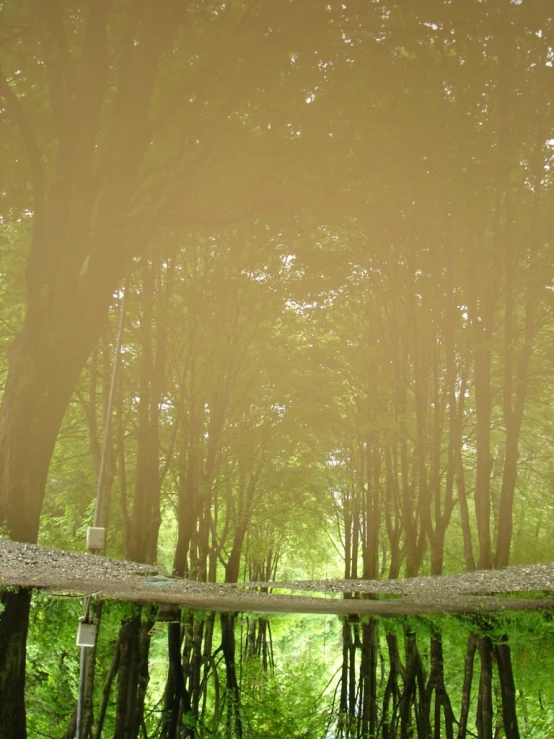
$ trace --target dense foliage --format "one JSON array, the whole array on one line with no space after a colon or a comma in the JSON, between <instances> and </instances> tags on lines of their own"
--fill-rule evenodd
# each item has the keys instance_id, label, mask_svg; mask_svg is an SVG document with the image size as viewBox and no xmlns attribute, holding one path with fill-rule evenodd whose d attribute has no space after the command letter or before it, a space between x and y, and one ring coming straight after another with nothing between
<instances>
[{"instance_id":1,"label":"dense foliage","mask_svg":"<svg viewBox=\"0 0 554 739\"><path fill-rule=\"evenodd\" d=\"M488 694L491 699L490 723L495 736L516 736L515 731L506 732L501 685L506 676L497 652L510 640L513 668L512 709L518 712L521 736L537 739L549 736L553 726L554 706L551 614L517 613L490 621L452 617L379 619L341 624L335 617L307 616L273 616L268 620L246 616L237 622L236 674L239 688L238 703L234 705L226 683L225 660L216 652L210 665L203 665L205 694L192 721L197 738L240 736L255 739L301 738L305 739L381 737L486 736L486 726L479 708ZM34 604L29 641L29 732L31 736L70 736L72 728L78 680L78 661L69 646L74 639L73 629L80 605L67 599L40 596ZM104 703L117 659L121 656L118 634L120 622L130 617L129 605L105 604L98 648L94 700L99 709L92 736L124 736L116 732L116 701ZM141 736L167 736L167 705L165 696L167 673L165 625L157 622L151 635L148 688L146 692ZM187 630L210 623L210 614L183 614ZM262 631L266 632L268 658L255 646ZM216 644L222 636L217 618L214 627ZM192 675L192 663L185 658L185 674ZM492 661L483 658L483 646L490 650ZM372 644L374 666L368 658L368 643Z\"/></svg>"},{"instance_id":2,"label":"dense foliage","mask_svg":"<svg viewBox=\"0 0 554 739\"><path fill-rule=\"evenodd\" d=\"M243 1L237 0L94 0L7 0L1 4L0 153L3 173L1 295L0 525L6 537L81 549L92 520L108 529L107 554L159 564L181 576L209 581L340 574L348 578L400 577L552 559L554 480L551 463L553 430L554 230L554 15L548 0L320 2L316 0ZM24 672L31 594L4 593L0 638L0 736L25 736ZM119 675L118 719L140 728L133 702L142 707L151 615L136 612L117 637L136 651L138 665ZM174 672L164 695L176 718L186 714L192 688L176 669L182 634L170 636L168 660ZM233 618L220 627L231 693L235 692ZM213 631L200 637L210 655Z\"/></svg>"}]
</instances>

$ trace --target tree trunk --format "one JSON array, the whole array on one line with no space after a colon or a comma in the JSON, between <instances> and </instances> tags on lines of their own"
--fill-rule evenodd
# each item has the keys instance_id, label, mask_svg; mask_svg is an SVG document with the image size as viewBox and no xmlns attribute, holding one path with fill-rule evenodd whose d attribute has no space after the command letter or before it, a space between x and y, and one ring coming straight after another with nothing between
<instances>
[{"instance_id":1,"label":"tree trunk","mask_svg":"<svg viewBox=\"0 0 554 739\"><path fill-rule=\"evenodd\" d=\"M520 735L518 725L516 707L516 693L511 658L511 653L510 648L507 642L507 637L504 637L503 641L495 646L495 651L501 691L502 701L502 711L504 730L506 735L506 739L519 739Z\"/></svg>"},{"instance_id":2,"label":"tree trunk","mask_svg":"<svg viewBox=\"0 0 554 739\"><path fill-rule=\"evenodd\" d=\"M342 659L340 685L339 708L338 726L340 735L344 735L344 729L347 723L348 705L348 671L350 644L350 626L347 620L343 618L342 625Z\"/></svg>"},{"instance_id":3,"label":"tree trunk","mask_svg":"<svg viewBox=\"0 0 554 739\"><path fill-rule=\"evenodd\" d=\"M38 151L34 167L34 227L26 267L27 289L27 313L22 328L11 348L8 375L0 412L0 520L14 540L36 542L48 468L62 419L81 371L99 335L116 286L142 243L126 240L131 197L135 193L140 166L151 139L149 110L159 62L184 14L182 3L170 2L163 11L147 3L134 15L141 29L131 28L125 39L108 50L109 2L94 2L86 16L82 54L68 55L66 74L75 73L82 83L71 92L57 75L58 62L43 43L48 79L54 78L49 99L57 138L45 149L57 150L52 162L43 163ZM10 652L23 650L29 609L23 601L9 598L0 629L0 643L11 644ZM10 686L11 701L0 709L14 722L20 737L24 736L23 697L14 695L24 687L23 661L11 657L1 678ZM107 81L110 64L119 69L117 90ZM98 137L102 137L106 156L99 155ZM132 45L134 31L141 34L141 44ZM0 716L1 731L12 730ZM116 101L112 107L107 100L107 94ZM12 117L19 103L14 97Z\"/></svg>"},{"instance_id":4,"label":"tree trunk","mask_svg":"<svg viewBox=\"0 0 554 739\"><path fill-rule=\"evenodd\" d=\"M161 522L160 503L161 483L160 462L159 415L166 379L166 347L167 339L166 324L167 290L161 286L162 268L145 263L142 271L140 337L140 382L137 437L138 441L134 500L131 518L129 550L126 556L133 561L151 563L156 561L158 535ZM159 279L156 290L156 274Z\"/></svg>"},{"instance_id":5,"label":"tree trunk","mask_svg":"<svg viewBox=\"0 0 554 739\"><path fill-rule=\"evenodd\" d=\"M115 739L138 739L139 733L143 719L144 701L149 678L148 665L148 660L150 641L149 633L153 624L152 620L142 621L142 609L138 608L130 619L122 624L118 642L120 653L119 663L118 690L116 709Z\"/></svg>"},{"instance_id":6,"label":"tree trunk","mask_svg":"<svg viewBox=\"0 0 554 739\"><path fill-rule=\"evenodd\" d=\"M476 270L479 263L477 249L483 245L477 244L474 252L467 255L468 260L466 281L466 298L472 330L474 350L474 384L476 427L475 433L476 459L475 489L474 496L479 548L478 569L490 569L492 565L491 522L491 498L490 481L492 465L491 446L492 393L491 376L493 352L492 347L495 324L495 313L499 288L499 271L495 262L487 264L488 270L481 265L481 271ZM499 206L497 201L496 214L498 218Z\"/></svg>"},{"instance_id":7,"label":"tree trunk","mask_svg":"<svg viewBox=\"0 0 554 739\"><path fill-rule=\"evenodd\" d=\"M492 354L488 345L477 346L475 357L475 380L476 430L476 446L477 452L475 494L475 506L479 547L478 569L490 569L492 562L492 556L490 522L491 509L490 486L490 478L492 463L490 444L491 410L492 406L490 380Z\"/></svg>"},{"instance_id":8,"label":"tree trunk","mask_svg":"<svg viewBox=\"0 0 554 739\"><path fill-rule=\"evenodd\" d=\"M477 713L477 723L478 739L493 739L493 708L492 675L493 665L492 661L493 651L493 646L490 637L480 637L478 644L481 666Z\"/></svg>"},{"instance_id":9,"label":"tree trunk","mask_svg":"<svg viewBox=\"0 0 554 739\"><path fill-rule=\"evenodd\" d=\"M12 539L36 544L48 470L61 423L74 386L94 341L94 337L73 345L72 354L63 363L63 347L58 347L61 357L56 357L57 350L48 348L48 343L56 345L52 335L34 336L27 321L11 349L8 376L0 413L0 523L4 524ZM29 614L30 592L22 591L17 594L7 594L2 598L6 608L0 620L0 643L3 647L1 678L2 692L0 704L0 736L25 736L24 686L25 682L25 647Z\"/></svg>"},{"instance_id":10,"label":"tree trunk","mask_svg":"<svg viewBox=\"0 0 554 739\"><path fill-rule=\"evenodd\" d=\"M37 335L27 320L10 350L8 376L0 410L0 522L5 525L12 540L37 543L39 522L49 465L62 421L74 387L96 337L72 347L71 351L58 342L54 332L47 333L47 327L42 326L43 335Z\"/></svg>"},{"instance_id":11,"label":"tree trunk","mask_svg":"<svg viewBox=\"0 0 554 739\"><path fill-rule=\"evenodd\" d=\"M391 633L387 633L386 638L389 657L389 674L383 697L382 722L382 726L381 735L382 739L394 739L398 735L396 730L398 715L398 706L400 694L398 683L398 679L401 672L401 665L396 635ZM392 711L388 712L392 701Z\"/></svg>"},{"instance_id":12,"label":"tree trunk","mask_svg":"<svg viewBox=\"0 0 554 739\"><path fill-rule=\"evenodd\" d=\"M5 610L0 617L0 739L23 739L27 736L24 698L25 682L26 643L31 596L31 590L21 589L15 592L5 591L1 597L1 602L4 606Z\"/></svg>"},{"instance_id":13,"label":"tree trunk","mask_svg":"<svg viewBox=\"0 0 554 739\"><path fill-rule=\"evenodd\" d=\"M234 626L236 614L232 613L221 613L220 617L221 629L221 644L224 657L226 674L227 704L227 728L228 738L233 737L233 739L242 739L243 734L240 699L240 690L236 675L235 652L235 643Z\"/></svg>"},{"instance_id":14,"label":"tree trunk","mask_svg":"<svg viewBox=\"0 0 554 739\"><path fill-rule=\"evenodd\" d=\"M95 739L101 739L110 695L113 683L119 671L120 652L119 645L119 640L116 640L114 654L110 670L106 678L102 692L102 697L98 713L98 718L95 730Z\"/></svg>"},{"instance_id":15,"label":"tree trunk","mask_svg":"<svg viewBox=\"0 0 554 739\"><path fill-rule=\"evenodd\" d=\"M464 667L464 679L462 691L462 702L460 712L458 735L458 739L465 739L467 732L467 726L471 702L471 690L473 679L474 661L478 638L472 633L468 638Z\"/></svg>"},{"instance_id":16,"label":"tree trunk","mask_svg":"<svg viewBox=\"0 0 554 739\"><path fill-rule=\"evenodd\" d=\"M446 689L444 673L444 664L442 642L442 634L434 627L431 634L430 648L431 664L428 684L425 691L424 710L425 715L424 732L436 739L441 739L441 723L442 713L444 713L444 720L446 739L453 739L454 725L454 717L449 696ZM433 722L431 720L431 708L433 691L435 695Z\"/></svg>"},{"instance_id":17,"label":"tree trunk","mask_svg":"<svg viewBox=\"0 0 554 739\"><path fill-rule=\"evenodd\" d=\"M362 652L360 668L361 710L361 739L371 739L376 736L377 718L377 655L378 651L377 630L377 621L372 618L369 623L362 623Z\"/></svg>"},{"instance_id":18,"label":"tree trunk","mask_svg":"<svg viewBox=\"0 0 554 739\"><path fill-rule=\"evenodd\" d=\"M181 659L181 623L169 623L168 628L168 647L169 669L164 698L164 712L162 722L161 736L165 739L176 739L178 735L180 716L190 719L193 716L190 695L186 687ZM193 735L193 730L190 726L184 729L184 737Z\"/></svg>"}]
</instances>

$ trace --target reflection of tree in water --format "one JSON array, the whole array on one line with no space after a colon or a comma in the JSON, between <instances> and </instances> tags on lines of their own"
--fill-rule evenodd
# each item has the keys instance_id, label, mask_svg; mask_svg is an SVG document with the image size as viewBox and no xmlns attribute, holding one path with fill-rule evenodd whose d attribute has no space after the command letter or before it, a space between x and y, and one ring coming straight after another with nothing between
<instances>
[{"instance_id":1,"label":"reflection of tree in water","mask_svg":"<svg viewBox=\"0 0 554 739\"><path fill-rule=\"evenodd\" d=\"M340 694L339 711L336 720L337 736L346 739L368 739L378 736L382 739L411 738L423 739L445 737L449 739L476 736L483 739L498 737L519 738L516 704L516 695L509 638L505 633L499 636L491 619L475 619L478 632L468 635L464 664L457 667L457 674L464 674L461 685L446 679L443 649L443 636L438 625L431 622L428 633L419 638L409 619L404 623L401 634L372 619L365 623L353 618L343 622L343 655L339 689ZM380 627L385 630L384 640L377 637ZM476 733L470 725L470 717L474 718ZM475 664L476 654L480 662L480 669ZM471 698L477 693L476 706Z\"/></svg>"},{"instance_id":2,"label":"reflection of tree in water","mask_svg":"<svg viewBox=\"0 0 554 739\"><path fill-rule=\"evenodd\" d=\"M548 613L527 613L516 616L414 617L383 619L353 616L344 619L291 615L261 617L251 614L169 611L156 621L155 608L106 603L94 613L103 620L94 659L94 684L88 695L86 739L109 736L131 739L327 739L487 739L544 738L552 735L552 623ZM54 717L64 739L75 737L75 701L70 686L75 685L78 665L67 646L74 638L74 624L80 603L44 596L34 604L27 678L29 736L50 735L39 727L45 713Z\"/></svg>"}]
</instances>

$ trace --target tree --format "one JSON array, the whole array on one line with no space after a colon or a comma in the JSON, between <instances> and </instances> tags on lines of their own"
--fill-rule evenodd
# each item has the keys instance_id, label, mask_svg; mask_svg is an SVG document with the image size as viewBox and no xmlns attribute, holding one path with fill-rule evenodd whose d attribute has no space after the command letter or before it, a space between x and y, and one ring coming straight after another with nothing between
<instances>
[{"instance_id":1,"label":"tree","mask_svg":"<svg viewBox=\"0 0 554 739\"><path fill-rule=\"evenodd\" d=\"M302 89L307 78L298 79L286 53L292 30L299 49L312 49L314 40L300 31L308 22L313 29L314 15L300 3L266 14L260 5L247 10L238 3L189 5L180 1L133 3L101 1L90 7L29 2L2 5L3 25L8 42L0 90L11 120L19 132L33 190L32 202L25 204L34 221L26 268L26 314L12 347L0 419L1 519L13 539L36 542L48 468L62 420L78 377L103 328L112 295L139 252L176 217L195 180L200 194L212 175L222 175L226 157L231 178L235 177L238 151L255 141L261 130L249 117L248 110L265 92L264 86L276 86L285 99L292 100L286 88ZM10 609L19 608L15 622L24 623L28 619L29 597L23 593L10 599ZM313 60L298 68L313 80L325 78L324 68ZM216 217L244 217L244 212L226 198ZM291 115L275 122L281 145L290 137ZM11 696L11 665L2 663L3 689ZM330 16L321 7L320 22L324 37ZM183 52L184 39L194 39L190 57ZM291 101L306 109L304 96ZM217 173L206 166L219 158ZM4 645L12 637L3 631L0 639ZM268 69L262 84L257 72ZM174 72L185 69L184 79Z\"/></svg>"}]
</instances>

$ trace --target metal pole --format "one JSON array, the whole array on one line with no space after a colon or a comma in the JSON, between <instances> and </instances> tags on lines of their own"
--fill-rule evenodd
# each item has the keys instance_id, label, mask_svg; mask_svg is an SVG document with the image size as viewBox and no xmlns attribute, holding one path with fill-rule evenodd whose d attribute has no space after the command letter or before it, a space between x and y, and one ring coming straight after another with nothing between
<instances>
[{"instance_id":1,"label":"metal pole","mask_svg":"<svg viewBox=\"0 0 554 739\"><path fill-rule=\"evenodd\" d=\"M78 697L77 707L76 730L76 739L83 739L84 723L84 706L86 694L88 665L88 647L81 647L80 659Z\"/></svg>"},{"instance_id":2,"label":"metal pole","mask_svg":"<svg viewBox=\"0 0 554 739\"><path fill-rule=\"evenodd\" d=\"M97 483L96 498L94 514L94 527L103 526L103 493L108 444L111 431L115 390L121 355L125 313L125 301L126 293L124 289L122 297L117 339L105 420L104 436ZM84 708L87 689L87 684L91 647L81 647L76 728L76 739L84 739ZM84 598L83 616L82 620L86 622L89 616L90 604L90 595ZM99 553L104 555L105 546Z\"/></svg>"}]
</instances>

